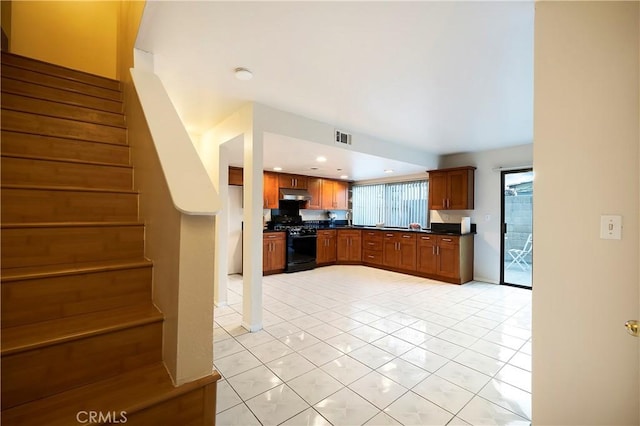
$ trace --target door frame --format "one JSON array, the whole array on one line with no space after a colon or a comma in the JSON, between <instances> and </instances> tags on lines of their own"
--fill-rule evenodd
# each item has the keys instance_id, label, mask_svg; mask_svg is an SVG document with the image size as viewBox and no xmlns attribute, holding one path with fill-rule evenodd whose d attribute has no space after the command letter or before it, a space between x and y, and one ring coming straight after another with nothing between
<instances>
[{"instance_id":1,"label":"door frame","mask_svg":"<svg viewBox=\"0 0 640 426\"><path fill-rule=\"evenodd\" d=\"M505 184L505 175L510 174L528 172L533 172L533 167L520 167L522 168L504 169L500 170L500 279L499 284L514 287L532 290L533 286L533 281L531 286L517 284L505 282L505 225L505 196L504 192ZM534 186L534 192L535 190L535 184ZM533 269L533 262L532 267Z\"/></svg>"}]
</instances>

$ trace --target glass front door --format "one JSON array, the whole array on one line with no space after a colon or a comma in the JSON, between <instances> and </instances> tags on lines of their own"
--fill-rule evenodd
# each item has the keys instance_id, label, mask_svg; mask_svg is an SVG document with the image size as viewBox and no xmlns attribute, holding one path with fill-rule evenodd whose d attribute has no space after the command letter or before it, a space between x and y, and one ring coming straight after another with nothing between
<instances>
[{"instance_id":1,"label":"glass front door","mask_svg":"<svg viewBox=\"0 0 640 426\"><path fill-rule=\"evenodd\" d=\"M502 251L501 284L532 288L532 278L533 260L532 256L533 238L532 220L533 216L533 172L531 168L525 169L506 171L501 172L502 192Z\"/></svg>"}]
</instances>

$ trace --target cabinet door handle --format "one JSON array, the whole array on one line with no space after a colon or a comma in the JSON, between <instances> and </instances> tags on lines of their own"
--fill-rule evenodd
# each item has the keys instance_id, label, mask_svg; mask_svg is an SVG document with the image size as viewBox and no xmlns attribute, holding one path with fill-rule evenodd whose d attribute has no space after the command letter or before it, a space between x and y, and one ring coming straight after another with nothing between
<instances>
[{"instance_id":1,"label":"cabinet door handle","mask_svg":"<svg viewBox=\"0 0 640 426\"><path fill-rule=\"evenodd\" d=\"M447 199L447 208L451 207L450 206L450 199Z\"/></svg>"},{"instance_id":2,"label":"cabinet door handle","mask_svg":"<svg viewBox=\"0 0 640 426\"><path fill-rule=\"evenodd\" d=\"M436 253L436 247L434 246L432 246L432 254L435 255Z\"/></svg>"},{"instance_id":3,"label":"cabinet door handle","mask_svg":"<svg viewBox=\"0 0 640 426\"><path fill-rule=\"evenodd\" d=\"M411 238L411 236L407 235L403 235L402 238Z\"/></svg>"},{"instance_id":4,"label":"cabinet door handle","mask_svg":"<svg viewBox=\"0 0 640 426\"><path fill-rule=\"evenodd\" d=\"M375 257L371 255L366 256L371 259L372 259Z\"/></svg>"},{"instance_id":5,"label":"cabinet door handle","mask_svg":"<svg viewBox=\"0 0 640 426\"><path fill-rule=\"evenodd\" d=\"M446 199L443 198L442 203L443 208L446 208Z\"/></svg>"},{"instance_id":6,"label":"cabinet door handle","mask_svg":"<svg viewBox=\"0 0 640 426\"><path fill-rule=\"evenodd\" d=\"M439 250L440 252L439 247L439 246L436 246L436 255L439 255Z\"/></svg>"},{"instance_id":7,"label":"cabinet door handle","mask_svg":"<svg viewBox=\"0 0 640 426\"><path fill-rule=\"evenodd\" d=\"M442 242L443 241L451 242L453 240L449 238L442 238Z\"/></svg>"}]
</instances>

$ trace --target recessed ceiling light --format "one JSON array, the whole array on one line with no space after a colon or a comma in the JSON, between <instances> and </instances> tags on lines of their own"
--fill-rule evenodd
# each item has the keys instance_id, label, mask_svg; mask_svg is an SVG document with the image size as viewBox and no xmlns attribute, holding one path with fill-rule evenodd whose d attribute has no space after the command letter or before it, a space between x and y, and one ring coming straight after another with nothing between
<instances>
[{"instance_id":1,"label":"recessed ceiling light","mask_svg":"<svg viewBox=\"0 0 640 426\"><path fill-rule=\"evenodd\" d=\"M317 162L325 162L327 161L326 157L322 156L318 156L316 159Z\"/></svg>"},{"instance_id":2,"label":"recessed ceiling light","mask_svg":"<svg viewBox=\"0 0 640 426\"><path fill-rule=\"evenodd\" d=\"M281 171L283 170L282 167L273 167L273 170L276 171Z\"/></svg>"},{"instance_id":3,"label":"recessed ceiling light","mask_svg":"<svg viewBox=\"0 0 640 426\"><path fill-rule=\"evenodd\" d=\"M251 71L247 69L242 67L239 67L234 70L235 74L235 77L239 80L246 81L252 79L253 75Z\"/></svg>"},{"instance_id":4,"label":"recessed ceiling light","mask_svg":"<svg viewBox=\"0 0 640 426\"><path fill-rule=\"evenodd\" d=\"M385 169L384 172L387 173L392 173L395 171L391 169Z\"/></svg>"},{"instance_id":5,"label":"recessed ceiling light","mask_svg":"<svg viewBox=\"0 0 640 426\"><path fill-rule=\"evenodd\" d=\"M346 179L350 176L346 175L341 175L340 178L342 179Z\"/></svg>"}]
</instances>

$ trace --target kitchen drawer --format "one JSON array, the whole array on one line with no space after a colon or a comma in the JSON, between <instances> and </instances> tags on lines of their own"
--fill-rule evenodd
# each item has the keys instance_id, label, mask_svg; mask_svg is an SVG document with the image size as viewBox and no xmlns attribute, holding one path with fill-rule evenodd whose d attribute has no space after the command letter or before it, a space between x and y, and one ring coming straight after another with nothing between
<instances>
[{"instance_id":1,"label":"kitchen drawer","mask_svg":"<svg viewBox=\"0 0 640 426\"><path fill-rule=\"evenodd\" d=\"M318 230L317 232L317 236L320 237L320 236L331 237L335 237L336 235L336 230Z\"/></svg>"},{"instance_id":2,"label":"kitchen drawer","mask_svg":"<svg viewBox=\"0 0 640 426\"><path fill-rule=\"evenodd\" d=\"M267 232L263 233L263 239L266 240L272 241L277 240L285 240L286 236L286 232L277 231L275 232Z\"/></svg>"},{"instance_id":3,"label":"kitchen drawer","mask_svg":"<svg viewBox=\"0 0 640 426\"><path fill-rule=\"evenodd\" d=\"M406 233L402 232L397 234L397 237L399 241L408 242L415 242L416 240L416 234L414 233Z\"/></svg>"},{"instance_id":4,"label":"kitchen drawer","mask_svg":"<svg viewBox=\"0 0 640 426\"><path fill-rule=\"evenodd\" d=\"M374 250L364 249L362 259L363 263L367 264L382 265L383 263L383 252L380 250Z\"/></svg>"},{"instance_id":5,"label":"kitchen drawer","mask_svg":"<svg viewBox=\"0 0 640 426\"><path fill-rule=\"evenodd\" d=\"M417 241L418 245L434 245L437 241L438 236L432 235L422 235L418 236Z\"/></svg>"},{"instance_id":6,"label":"kitchen drawer","mask_svg":"<svg viewBox=\"0 0 640 426\"><path fill-rule=\"evenodd\" d=\"M345 236L348 237L356 237L360 238L362 234L361 235L361 230L360 230L340 229L338 232L338 236L341 237Z\"/></svg>"},{"instance_id":7,"label":"kitchen drawer","mask_svg":"<svg viewBox=\"0 0 640 426\"><path fill-rule=\"evenodd\" d=\"M438 236L438 245L441 246L459 246L459 237L451 236Z\"/></svg>"},{"instance_id":8,"label":"kitchen drawer","mask_svg":"<svg viewBox=\"0 0 640 426\"><path fill-rule=\"evenodd\" d=\"M363 236L363 240L365 241L369 240L370 241L382 241L383 239L384 232L378 231L374 231L364 230L366 231L362 231Z\"/></svg>"},{"instance_id":9,"label":"kitchen drawer","mask_svg":"<svg viewBox=\"0 0 640 426\"><path fill-rule=\"evenodd\" d=\"M382 251L383 249L382 239L378 239L374 240L365 238L363 241L363 250L376 251Z\"/></svg>"}]
</instances>

